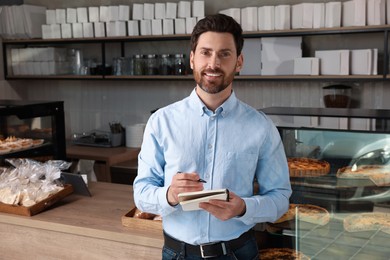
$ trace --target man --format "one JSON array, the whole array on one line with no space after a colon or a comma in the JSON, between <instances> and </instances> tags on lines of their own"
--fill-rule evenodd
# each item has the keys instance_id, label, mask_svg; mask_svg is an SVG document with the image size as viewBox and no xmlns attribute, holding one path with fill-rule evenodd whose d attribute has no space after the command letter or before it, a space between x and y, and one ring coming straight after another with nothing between
<instances>
[{"instance_id":1,"label":"man","mask_svg":"<svg viewBox=\"0 0 390 260\"><path fill-rule=\"evenodd\" d=\"M241 52L243 45L242 30L240 26L233 18L218 13L202 19L195 27L191 37L190 63L197 84L189 97L160 109L151 116L147 124L139 158L138 175L134 183L134 197L136 205L140 210L161 215L163 220L164 238L163 259L201 259L209 257L216 259L258 259L257 244L251 229L258 222L272 222L279 218L288 208L291 191L287 164L283 146L276 128L268 117L238 100L232 88L232 81L243 65L243 56ZM228 201L214 200L198 204L201 210L183 211L178 199L178 194L185 192L216 189L227 188L230 192ZM258 193L254 195L253 186L255 179L260 187ZM202 178L206 183L198 182Z\"/></svg>"}]
</instances>

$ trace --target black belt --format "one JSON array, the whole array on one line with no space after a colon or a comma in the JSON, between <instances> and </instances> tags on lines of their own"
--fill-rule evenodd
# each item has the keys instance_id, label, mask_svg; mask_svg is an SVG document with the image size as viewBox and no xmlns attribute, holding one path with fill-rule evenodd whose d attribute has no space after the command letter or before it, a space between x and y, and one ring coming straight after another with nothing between
<instances>
[{"instance_id":1,"label":"black belt","mask_svg":"<svg viewBox=\"0 0 390 260\"><path fill-rule=\"evenodd\" d=\"M214 243L210 243L199 245L192 245L175 239L164 233L164 245L169 248L177 252L181 252L184 248L185 252L185 255L192 255L199 256L203 258L209 258L222 256L227 254L229 249L233 251L241 247L249 240L254 237L253 231L249 230L241 235L241 236L235 239L228 241L223 241Z\"/></svg>"}]
</instances>

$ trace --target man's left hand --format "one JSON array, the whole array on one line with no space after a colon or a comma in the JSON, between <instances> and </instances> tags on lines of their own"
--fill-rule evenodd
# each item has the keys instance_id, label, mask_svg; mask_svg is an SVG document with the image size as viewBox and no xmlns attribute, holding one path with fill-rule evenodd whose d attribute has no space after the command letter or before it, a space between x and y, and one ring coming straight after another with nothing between
<instances>
[{"instance_id":1,"label":"man's left hand","mask_svg":"<svg viewBox=\"0 0 390 260\"><path fill-rule=\"evenodd\" d=\"M237 216L241 216L245 214L246 210L246 205L243 199L238 196L234 193L233 192L229 192L229 201L219 200L215 199L208 202L203 202L199 204L199 207L207 211L213 215L217 218L224 221L232 218Z\"/></svg>"}]
</instances>

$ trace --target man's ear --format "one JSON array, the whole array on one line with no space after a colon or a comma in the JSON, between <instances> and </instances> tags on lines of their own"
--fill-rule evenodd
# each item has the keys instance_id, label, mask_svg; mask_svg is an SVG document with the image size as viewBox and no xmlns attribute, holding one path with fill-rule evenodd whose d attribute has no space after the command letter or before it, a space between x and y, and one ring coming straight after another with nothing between
<instances>
[{"instance_id":1,"label":"man's ear","mask_svg":"<svg viewBox=\"0 0 390 260\"><path fill-rule=\"evenodd\" d=\"M238 72L242 69L243 65L244 58L242 53L238 56L236 64L236 70L234 71Z\"/></svg>"},{"instance_id":2,"label":"man's ear","mask_svg":"<svg viewBox=\"0 0 390 260\"><path fill-rule=\"evenodd\" d=\"M194 54L192 50L190 53L190 67L193 71L194 66L193 65L194 60L193 62L194 56Z\"/></svg>"}]
</instances>

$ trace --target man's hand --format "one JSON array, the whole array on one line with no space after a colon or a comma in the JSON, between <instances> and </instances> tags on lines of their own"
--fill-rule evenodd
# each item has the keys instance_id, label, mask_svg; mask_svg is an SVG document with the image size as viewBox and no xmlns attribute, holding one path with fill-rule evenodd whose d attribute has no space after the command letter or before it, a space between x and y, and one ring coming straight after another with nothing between
<instances>
[{"instance_id":1,"label":"man's hand","mask_svg":"<svg viewBox=\"0 0 390 260\"><path fill-rule=\"evenodd\" d=\"M177 205L179 203L178 196L179 193L188 192L199 191L203 190L203 183L199 182L200 176L196 173L180 173L174 175L170 186L168 189L167 194L167 199L169 204L173 206Z\"/></svg>"},{"instance_id":2,"label":"man's hand","mask_svg":"<svg viewBox=\"0 0 390 260\"><path fill-rule=\"evenodd\" d=\"M208 202L203 202L199 204L199 207L209 212L217 218L224 221L232 218L237 216L241 216L245 214L246 210L246 205L243 199L238 196L234 193L233 192L229 192L229 201L217 200L211 200Z\"/></svg>"}]
</instances>

